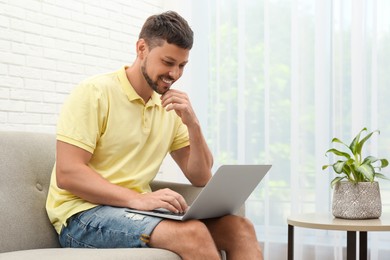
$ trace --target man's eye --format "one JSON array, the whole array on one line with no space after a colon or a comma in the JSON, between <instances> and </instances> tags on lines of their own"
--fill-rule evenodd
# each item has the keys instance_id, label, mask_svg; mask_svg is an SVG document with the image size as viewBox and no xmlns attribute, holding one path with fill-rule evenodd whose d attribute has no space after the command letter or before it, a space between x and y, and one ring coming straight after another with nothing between
<instances>
[{"instance_id":1,"label":"man's eye","mask_svg":"<svg viewBox=\"0 0 390 260\"><path fill-rule=\"evenodd\" d=\"M163 63L169 66L173 66L175 64L173 62L167 61L163 61Z\"/></svg>"}]
</instances>

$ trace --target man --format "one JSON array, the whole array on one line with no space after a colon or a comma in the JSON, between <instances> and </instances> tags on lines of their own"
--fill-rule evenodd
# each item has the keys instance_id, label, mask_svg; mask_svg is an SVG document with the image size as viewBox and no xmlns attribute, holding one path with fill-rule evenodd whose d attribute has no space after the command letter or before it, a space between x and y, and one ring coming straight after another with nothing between
<instances>
[{"instance_id":1,"label":"man","mask_svg":"<svg viewBox=\"0 0 390 260\"><path fill-rule=\"evenodd\" d=\"M151 192L149 184L155 176L165 156L169 152L190 182L196 186L203 186L211 179L212 156L203 136L199 123L187 95L182 92L171 88L172 84L181 77L188 60L193 41L193 33L185 20L175 12L171 11L149 17L142 28L136 46L137 57L132 66L125 67L116 72L93 77L81 83L71 94L62 109L57 128L57 139L56 162L53 171L46 207L51 221L59 234L60 242L63 247L85 247L98 248L121 247L151 247L168 249L178 254L184 259L220 259L219 250L225 250L229 259L263 259L252 224L244 218L235 216L227 216L216 219L196 220L181 222L128 213L125 208L145 210L164 208L174 212L184 212L188 207L183 197L174 191L166 189Z\"/></svg>"}]
</instances>

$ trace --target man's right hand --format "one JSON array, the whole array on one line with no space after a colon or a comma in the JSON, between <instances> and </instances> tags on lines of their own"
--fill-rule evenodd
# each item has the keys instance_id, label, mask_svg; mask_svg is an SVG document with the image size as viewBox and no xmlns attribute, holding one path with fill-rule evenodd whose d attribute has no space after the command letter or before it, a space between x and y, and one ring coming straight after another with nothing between
<instances>
[{"instance_id":1,"label":"man's right hand","mask_svg":"<svg viewBox=\"0 0 390 260\"><path fill-rule=\"evenodd\" d=\"M153 192L140 194L137 196L133 197L130 203L132 208L140 210L153 210L159 208L164 208L172 212L177 213L182 213L187 210L188 206L183 196L176 192L170 189L166 188L165 189L161 189Z\"/></svg>"}]
</instances>

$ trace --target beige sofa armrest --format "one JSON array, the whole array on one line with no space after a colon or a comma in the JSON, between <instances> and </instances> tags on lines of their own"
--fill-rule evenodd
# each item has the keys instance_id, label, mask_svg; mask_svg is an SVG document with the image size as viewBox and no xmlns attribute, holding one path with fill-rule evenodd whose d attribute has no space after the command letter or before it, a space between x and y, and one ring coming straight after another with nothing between
<instances>
[{"instance_id":1,"label":"beige sofa armrest","mask_svg":"<svg viewBox=\"0 0 390 260\"><path fill-rule=\"evenodd\" d=\"M190 184L172 182L155 180L151 183L151 187L153 191L160 189L167 188L169 188L177 192L183 196L188 204L191 205L194 200L202 189L202 187L196 187ZM244 204L236 214L237 215L241 216L245 216L245 206Z\"/></svg>"}]
</instances>

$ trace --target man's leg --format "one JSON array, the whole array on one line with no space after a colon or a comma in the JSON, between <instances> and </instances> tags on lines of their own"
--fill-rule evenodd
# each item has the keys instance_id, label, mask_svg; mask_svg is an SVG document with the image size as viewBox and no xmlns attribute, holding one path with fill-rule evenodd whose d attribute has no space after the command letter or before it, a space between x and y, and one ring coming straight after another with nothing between
<instances>
[{"instance_id":1,"label":"man's leg","mask_svg":"<svg viewBox=\"0 0 390 260\"><path fill-rule=\"evenodd\" d=\"M206 260L220 259L220 255L210 234L204 223L194 220L183 222L179 221L165 220L159 218L146 216L127 212L125 208L119 208L107 206L98 206L98 207L85 211L75 215L68 220L68 225L63 227L60 237L60 242L63 247L106 248L122 248L145 247L151 247L167 249L178 254L184 259L208 259Z\"/></svg>"},{"instance_id":2,"label":"man's leg","mask_svg":"<svg viewBox=\"0 0 390 260\"><path fill-rule=\"evenodd\" d=\"M156 227L151 235L149 246L153 247L166 249L174 252L181 256L183 260L189 259L190 260L202 259L206 260L221 259L219 252L207 227L203 222L196 220L191 220L183 222L170 220L162 220Z\"/></svg>"},{"instance_id":3,"label":"man's leg","mask_svg":"<svg viewBox=\"0 0 390 260\"><path fill-rule=\"evenodd\" d=\"M216 244L218 249L226 251L229 260L239 260L243 259L248 260L262 260L263 258L261 248L257 240L256 234L252 223L247 219L242 217L231 215L214 219L203 220L208 228Z\"/></svg>"},{"instance_id":4,"label":"man's leg","mask_svg":"<svg viewBox=\"0 0 390 260\"><path fill-rule=\"evenodd\" d=\"M122 208L106 206L99 206L77 214L68 219L67 225L63 227L59 237L60 243L62 247L83 248L130 248L149 247L150 234L154 231L153 230L163 219L152 217L126 212L126 208Z\"/></svg>"}]
</instances>

